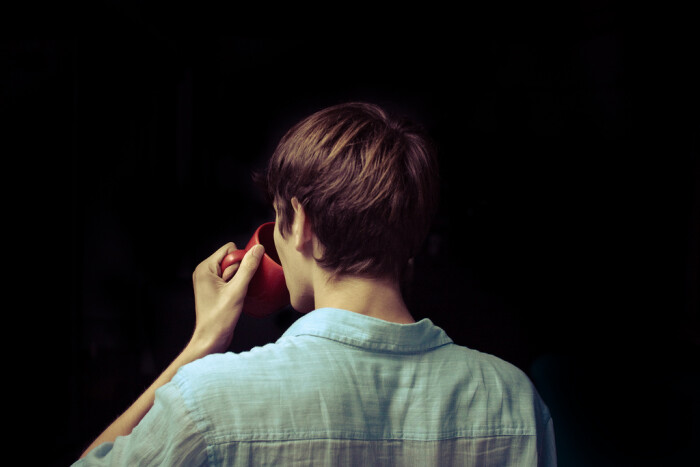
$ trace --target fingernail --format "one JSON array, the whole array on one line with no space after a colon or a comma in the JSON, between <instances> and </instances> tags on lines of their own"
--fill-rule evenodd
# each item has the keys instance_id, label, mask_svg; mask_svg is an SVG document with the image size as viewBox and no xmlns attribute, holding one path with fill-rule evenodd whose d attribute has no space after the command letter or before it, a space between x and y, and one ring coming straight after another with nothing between
<instances>
[{"instance_id":1,"label":"fingernail","mask_svg":"<svg viewBox=\"0 0 700 467\"><path fill-rule=\"evenodd\" d=\"M253 248L253 254L255 255L256 259L260 259L262 256L264 252L264 248L263 245L259 244Z\"/></svg>"}]
</instances>

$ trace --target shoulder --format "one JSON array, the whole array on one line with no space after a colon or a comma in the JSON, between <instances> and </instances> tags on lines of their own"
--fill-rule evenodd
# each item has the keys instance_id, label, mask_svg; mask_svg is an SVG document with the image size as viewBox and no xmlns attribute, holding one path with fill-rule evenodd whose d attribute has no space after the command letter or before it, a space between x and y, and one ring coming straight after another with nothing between
<instances>
[{"instance_id":1,"label":"shoulder","mask_svg":"<svg viewBox=\"0 0 700 467\"><path fill-rule=\"evenodd\" d=\"M254 348L246 352L236 353L231 352L210 355L182 367L172 380L180 389L187 405L219 403L224 404L237 400L236 407L241 407L241 402L250 397L257 401L254 405L268 397L279 397L280 386L293 383L319 367L312 362L315 357L314 349L300 338L293 339L281 339L277 342Z\"/></svg>"},{"instance_id":2,"label":"shoulder","mask_svg":"<svg viewBox=\"0 0 700 467\"><path fill-rule=\"evenodd\" d=\"M234 382L240 383L247 380L255 381L264 378L266 374L275 374L276 378L280 376L279 370L287 367L293 358L290 354L294 349L282 342L254 348L246 352L236 353L231 352L209 355L180 368L173 381L180 383L194 384L214 389L220 384L228 386Z\"/></svg>"},{"instance_id":3,"label":"shoulder","mask_svg":"<svg viewBox=\"0 0 700 467\"><path fill-rule=\"evenodd\" d=\"M313 404L314 390L319 388L323 368L314 359L314 349L300 343L298 339L288 340L282 339L276 343L258 347L246 352L210 355L182 367L171 382L176 385L189 412L209 444L216 444L232 438L248 439L258 433L265 433L290 425L284 422L291 412Z\"/></svg>"},{"instance_id":4,"label":"shoulder","mask_svg":"<svg viewBox=\"0 0 700 467\"><path fill-rule=\"evenodd\" d=\"M531 382L525 372L511 363L497 356L455 344L443 347L449 355L449 359L461 369L468 373L472 377L478 377L488 380L496 380L516 386L530 386Z\"/></svg>"},{"instance_id":5,"label":"shoulder","mask_svg":"<svg viewBox=\"0 0 700 467\"><path fill-rule=\"evenodd\" d=\"M512 387L518 388L522 390L534 388L530 379L522 369L507 361L494 355L476 351L471 351L478 355L474 358L478 360L481 367L487 375L492 375Z\"/></svg>"},{"instance_id":6,"label":"shoulder","mask_svg":"<svg viewBox=\"0 0 700 467\"><path fill-rule=\"evenodd\" d=\"M539 419L549 420L549 411L541 399L535 386L530 378L523 370L509 362L497 356L458 345L450 345L448 350L454 371L454 383L471 389L470 396L477 394L486 398L485 400L496 400L507 401L513 411L521 411Z\"/></svg>"}]
</instances>

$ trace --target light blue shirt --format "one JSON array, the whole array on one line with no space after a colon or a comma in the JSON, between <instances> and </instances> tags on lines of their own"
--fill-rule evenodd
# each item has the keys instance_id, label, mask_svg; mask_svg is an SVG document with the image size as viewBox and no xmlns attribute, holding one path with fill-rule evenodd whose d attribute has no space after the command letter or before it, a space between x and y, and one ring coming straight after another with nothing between
<instances>
[{"instance_id":1,"label":"light blue shirt","mask_svg":"<svg viewBox=\"0 0 700 467\"><path fill-rule=\"evenodd\" d=\"M427 318L413 324L396 324L339 309L322 308L297 319L277 342L240 353L213 354L181 368L171 382L158 389L154 406L130 435L99 446L77 465L321 465L325 466L360 465L441 465L556 466L553 425L548 410L525 373L499 358L457 345Z\"/></svg>"}]
</instances>

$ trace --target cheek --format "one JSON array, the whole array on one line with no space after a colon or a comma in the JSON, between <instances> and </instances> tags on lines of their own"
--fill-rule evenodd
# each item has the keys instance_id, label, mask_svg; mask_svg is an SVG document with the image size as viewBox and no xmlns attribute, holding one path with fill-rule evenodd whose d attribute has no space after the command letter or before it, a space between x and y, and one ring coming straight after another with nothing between
<instances>
[{"instance_id":1,"label":"cheek","mask_svg":"<svg viewBox=\"0 0 700 467\"><path fill-rule=\"evenodd\" d=\"M277 254L280 259L280 262L283 263L283 259L282 258L283 254L280 247L281 245L280 236L277 225L276 225L274 230L273 237L273 241Z\"/></svg>"},{"instance_id":2,"label":"cheek","mask_svg":"<svg viewBox=\"0 0 700 467\"><path fill-rule=\"evenodd\" d=\"M289 266L286 261L286 257L284 247L284 241L281 236L276 225L274 232L273 239L275 247L279 261L282 266L285 279L288 289L290 288L290 275Z\"/></svg>"}]
</instances>

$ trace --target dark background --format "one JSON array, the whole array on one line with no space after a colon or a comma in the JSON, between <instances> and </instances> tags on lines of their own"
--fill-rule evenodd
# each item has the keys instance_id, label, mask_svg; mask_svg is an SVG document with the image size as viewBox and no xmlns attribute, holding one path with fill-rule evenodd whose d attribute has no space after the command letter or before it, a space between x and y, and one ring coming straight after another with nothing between
<instances>
[{"instance_id":1,"label":"dark background","mask_svg":"<svg viewBox=\"0 0 700 467\"><path fill-rule=\"evenodd\" d=\"M21 393L40 392L21 405L21 439L41 440L43 465L67 465L149 385L186 344L194 323L191 274L197 264L228 240L244 245L256 226L274 216L250 180L251 172L262 167L282 134L296 121L325 106L351 100L371 101L423 122L439 146L443 203L406 295L416 318L429 317L460 344L497 355L521 368L532 378L554 416L560 465L676 465L691 457L691 446L698 443L698 278L699 201L697 52L688 12L672 8L641 10L602 0L509 9L425 12L418 9L377 16L373 10L352 11L338 20L289 21L274 34L243 34L248 17L206 9L182 10L153 3L97 2L87 10L46 10L36 37L0 41L6 201L10 231L29 243L22 250L7 242L31 273L17 315L22 327L7 329L23 343L15 380ZM286 309L265 321L242 317L231 350L240 351L275 340L298 315ZM54 30L53 14L61 14L69 28Z\"/></svg>"}]
</instances>

